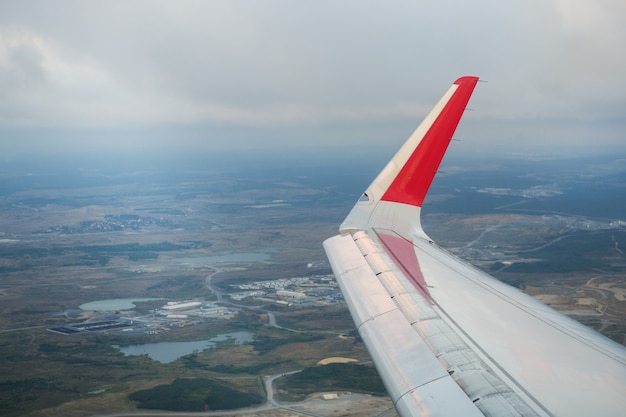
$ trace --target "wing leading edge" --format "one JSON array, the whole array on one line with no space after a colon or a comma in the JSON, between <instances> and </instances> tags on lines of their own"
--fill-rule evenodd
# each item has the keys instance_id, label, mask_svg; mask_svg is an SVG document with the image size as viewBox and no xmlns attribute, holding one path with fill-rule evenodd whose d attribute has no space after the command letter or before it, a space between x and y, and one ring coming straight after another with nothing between
<instances>
[{"instance_id":1,"label":"wing leading edge","mask_svg":"<svg viewBox=\"0 0 626 417\"><path fill-rule=\"evenodd\" d=\"M622 416L626 407L626 349L515 289L502 283L450 254L433 243L421 228L420 214L423 201L477 82L478 77L462 77L456 81L365 192L340 227L340 234L325 241L324 246L353 319L401 416L584 416L589 415Z\"/></svg>"}]
</instances>

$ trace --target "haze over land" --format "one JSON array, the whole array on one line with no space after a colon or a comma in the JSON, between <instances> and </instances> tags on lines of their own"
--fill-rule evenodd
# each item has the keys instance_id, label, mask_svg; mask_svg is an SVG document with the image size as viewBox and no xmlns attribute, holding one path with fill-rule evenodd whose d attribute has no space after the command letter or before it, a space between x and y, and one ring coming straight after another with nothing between
<instances>
[{"instance_id":1,"label":"haze over land","mask_svg":"<svg viewBox=\"0 0 626 417\"><path fill-rule=\"evenodd\" d=\"M0 395L11 415L26 415L33 410L51 409L57 415L76 415L144 406L133 393L155 384L165 386L175 378L192 377L222 381L254 399L263 397L256 381L264 375L274 375L306 368L314 375L316 363L332 357L369 362L363 346L353 335L353 325L332 279L320 242L336 232L337 226L389 156L364 153L352 157L321 153L221 152L160 154L149 149L144 153L86 154L51 158L23 157L0 164L0 259L2 311L0 318L0 352L4 358ZM424 227L435 241L506 282L520 288L624 344L626 332L625 241L626 158L618 155L556 160L463 159L453 153L445 161L424 206ZM115 346L211 340L241 331L252 342L226 343L203 351L187 352L167 363L143 356L123 356ZM360 391L357 387L319 377L311 386L282 390L279 399L298 402L293 406L316 409L327 403L301 403L303 393L326 389ZM120 311L82 311L83 303L121 298L143 298L136 308ZM349 400L356 411L389 409L392 404L356 396ZM324 408L322 415L337 413Z\"/></svg>"}]
</instances>

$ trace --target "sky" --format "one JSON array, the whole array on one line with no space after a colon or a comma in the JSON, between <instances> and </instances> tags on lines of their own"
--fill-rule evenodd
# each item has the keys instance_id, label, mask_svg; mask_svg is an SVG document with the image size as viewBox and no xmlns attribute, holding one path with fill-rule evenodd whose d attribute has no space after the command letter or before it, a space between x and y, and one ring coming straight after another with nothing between
<instances>
[{"instance_id":1,"label":"sky","mask_svg":"<svg viewBox=\"0 0 626 417\"><path fill-rule=\"evenodd\" d=\"M201 149L274 149L326 147L343 150L400 146L449 86L461 75L476 75L487 82L478 85L457 135L462 137L457 152L499 152L507 154L582 154L604 150L626 154L626 7L624 0L532 0L350 1L251 1L132 0L122 1L27 1L0 1L0 152L63 152L69 150L172 148Z\"/></svg>"}]
</instances>

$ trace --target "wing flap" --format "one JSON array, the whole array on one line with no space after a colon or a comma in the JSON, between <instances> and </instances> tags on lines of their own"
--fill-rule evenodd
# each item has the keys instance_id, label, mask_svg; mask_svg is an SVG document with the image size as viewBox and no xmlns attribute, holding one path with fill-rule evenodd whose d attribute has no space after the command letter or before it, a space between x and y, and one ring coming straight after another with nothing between
<instances>
[{"instance_id":1,"label":"wing flap","mask_svg":"<svg viewBox=\"0 0 626 417\"><path fill-rule=\"evenodd\" d=\"M415 281L404 276L405 267L397 267L402 256L389 257L379 239L386 234L381 232L375 233L373 239L365 232L357 232L353 234L339 235L324 242L332 267L349 309L364 341L394 402L413 390L451 374L455 390L462 394L468 408L485 412L485 405L491 407L486 415L530 416L541 415L528 398L522 399L523 393L513 391L458 335L442 317L437 307ZM401 243L409 246L414 261L403 262L413 268L420 269L413 245L400 237L396 237L392 248ZM471 411L458 409L456 415L464 415ZM408 251L403 248L399 252L407 255ZM398 385L398 381L411 382ZM376 269L384 271L376 274Z\"/></svg>"},{"instance_id":2,"label":"wing flap","mask_svg":"<svg viewBox=\"0 0 626 417\"><path fill-rule=\"evenodd\" d=\"M565 415L591 415L602 404L603 415L620 415L626 405L626 360L623 347L607 339L590 329L513 288L468 265L429 243L417 241L415 247L423 272L427 277L431 294L441 312L442 316L454 326L460 336L474 345L485 361L491 363L520 389L525 391L548 410L556 410Z\"/></svg>"},{"instance_id":3,"label":"wing flap","mask_svg":"<svg viewBox=\"0 0 626 417\"><path fill-rule=\"evenodd\" d=\"M393 301L370 267L356 244L350 235L338 235L325 241L324 245L336 277L361 336L374 360L375 364L396 407L407 410L403 416L449 415L478 416L482 415L441 365L427 345L411 328L405 317ZM451 414L441 414L442 406ZM379 337L384 333L386 337Z\"/></svg>"}]
</instances>

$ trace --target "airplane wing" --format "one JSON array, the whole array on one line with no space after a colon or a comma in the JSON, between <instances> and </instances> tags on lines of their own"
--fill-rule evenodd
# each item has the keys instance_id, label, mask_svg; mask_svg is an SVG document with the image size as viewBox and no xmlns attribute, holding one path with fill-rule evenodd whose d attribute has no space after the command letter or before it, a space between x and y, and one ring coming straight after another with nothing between
<instances>
[{"instance_id":1,"label":"airplane wing","mask_svg":"<svg viewBox=\"0 0 626 417\"><path fill-rule=\"evenodd\" d=\"M463 77L456 80L431 112L364 193L340 227L340 234L325 240L324 246L339 285L358 330L398 411L401 416L626 416L626 349L618 344L455 257L434 243L424 232L420 223L421 205L477 82L478 77Z\"/></svg>"}]
</instances>

